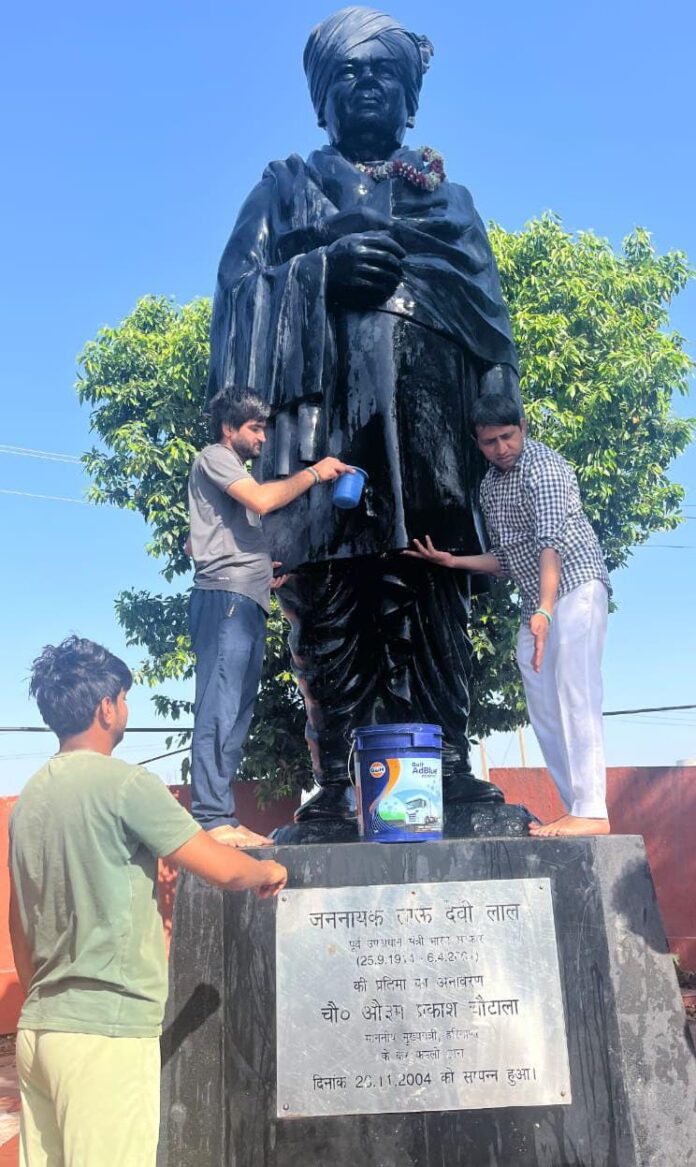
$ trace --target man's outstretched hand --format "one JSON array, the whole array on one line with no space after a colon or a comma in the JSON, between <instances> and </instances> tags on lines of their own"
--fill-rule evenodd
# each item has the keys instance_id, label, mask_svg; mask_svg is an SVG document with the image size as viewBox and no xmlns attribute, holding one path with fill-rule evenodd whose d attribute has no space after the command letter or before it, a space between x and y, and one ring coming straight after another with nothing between
<instances>
[{"instance_id":1,"label":"man's outstretched hand","mask_svg":"<svg viewBox=\"0 0 696 1167\"><path fill-rule=\"evenodd\" d=\"M451 552L441 551L435 548L430 537L426 535L424 544L417 539L413 538L413 549L405 550L402 554L409 556L426 560L428 562L447 567L452 567L454 558Z\"/></svg>"},{"instance_id":2,"label":"man's outstretched hand","mask_svg":"<svg viewBox=\"0 0 696 1167\"><path fill-rule=\"evenodd\" d=\"M216 842L232 847L239 848L266 846L272 845L272 840L265 836L260 835L243 826L222 825L211 829L208 833Z\"/></svg>"},{"instance_id":3,"label":"man's outstretched hand","mask_svg":"<svg viewBox=\"0 0 696 1167\"><path fill-rule=\"evenodd\" d=\"M351 474L355 474L355 469L334 456L327 456L314 464L313 469L318 476L320 482L332 482L346 473Z\"/></svg>"}]
</instances>

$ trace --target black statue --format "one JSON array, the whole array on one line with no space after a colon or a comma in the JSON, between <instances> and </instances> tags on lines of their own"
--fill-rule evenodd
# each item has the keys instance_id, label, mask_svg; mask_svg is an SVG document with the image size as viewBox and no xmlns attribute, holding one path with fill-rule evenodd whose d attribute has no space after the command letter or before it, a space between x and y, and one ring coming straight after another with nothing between
<instances>
[{"instance_id":1,"label":"black statue","mask_svg":"<svg viewBox=\"0 0 696 1167\"><path fill-rule=\"evenodd\" d=\"M303 57L312 101L331 144L303 159L296 155L270 165L244 205L220 263L213 318L210 394L225 386L249 386L269 400L274 412L259 467L262 480L287 475L329 453L365 469L370 478L365 503L352 512L332 508L329 491L312 491L264 521L275 558L294 573L280 598L291 625L290 646L308 714L307 734L319 793L299 811L298 820L337 820L348 814L347 757L350 729L375 722L418 721L441 723L445 737L445 804L475 800L502 801L500 791L470 774L467 733L470 644L467 634L469 595L467 577L399 555L414 538L430 534L436 546L468 554L482 550L482 529L476 499L481 467L469 436L468 411L476 396L502 386L519 393L515 348L486 231L465 188L447 181L441 157L433 150L402 147L405 130L414 124L422 78L434 49L427 39L407 32L395 19L371 9L352 7L337 12L312 31Z\"/></svg>"}]
</instances>

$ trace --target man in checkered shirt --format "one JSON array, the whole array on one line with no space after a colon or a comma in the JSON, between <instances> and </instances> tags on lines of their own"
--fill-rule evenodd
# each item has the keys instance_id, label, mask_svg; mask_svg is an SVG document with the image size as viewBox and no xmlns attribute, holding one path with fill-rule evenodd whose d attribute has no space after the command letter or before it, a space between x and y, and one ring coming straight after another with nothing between
<instances>
[{"instance_id":1,"label":"man in checkered shirt","mask_svg":"<svg viewBox=\"0 0 696 1167\"><path fill-rule=\"evenodd\" d=\"M538 836L605 834L609 832L603 743L601 659L606 630L610 585L599 542L583 511L574 470L558 453L529 438L520 405L506 396L491 394L477 400L471 413L477 445L490 464L481 486L480 500L491 543L490 551L484 555L458 556L437 550L428 536L424 544L414 540L415 554L439 565L512 578L522 600L522 622L518 638L517 657L524 685L529 715L547 765L569 812L548 825L532 825L529 832Z\"/></svg>"}]
</instances>

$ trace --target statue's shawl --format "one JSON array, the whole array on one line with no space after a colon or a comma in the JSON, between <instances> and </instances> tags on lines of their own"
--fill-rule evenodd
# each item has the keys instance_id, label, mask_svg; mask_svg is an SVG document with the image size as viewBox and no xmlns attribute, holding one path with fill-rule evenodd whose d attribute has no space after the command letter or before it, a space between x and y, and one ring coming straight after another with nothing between
<instances>
[{"instance_id":1,"label":"statue's shawl","mask_svg":"<svg viewBox=\"0 0 696 1167\"><path fill-rule=\"evenodd\" d=\"M504 364L518 367L508 314L503 302L498 274L485 229L467 188L445 181L433 192L422 191L399 179L374 182L331 146L312 153L306 162L297 155L270 164L245 202L220 263L212 323L210 394L227 385L252 387L275 407L293 400L321 399L335 376L335 346L332 313L327 307L327 264L321 229L333 214L363 205L385 210L394 217L393 235L407 252L402 282L382 310L399 314L449 337L485 365ZM402 148L395 156L418 162L415 153Z\"/></svg>"}]
</instances>

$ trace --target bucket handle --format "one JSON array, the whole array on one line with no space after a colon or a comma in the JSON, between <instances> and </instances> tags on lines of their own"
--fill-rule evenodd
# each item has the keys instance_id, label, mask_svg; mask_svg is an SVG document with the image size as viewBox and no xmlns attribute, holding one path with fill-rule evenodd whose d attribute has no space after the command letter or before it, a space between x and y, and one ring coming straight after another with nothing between
<instances>
[{"instance_id":1,"label":"bucket handle","mask_svg":"<svg viewBox=\"0 0 696 1167\"><path fill-rule=\"evenodd\" d=\"M348 780L350 785L355 789L355 784L352 766L353 757L356 747L356 743L355 738L352 738L351 744L348 757L347 766Z\"/></svg>"}]
</instances>

